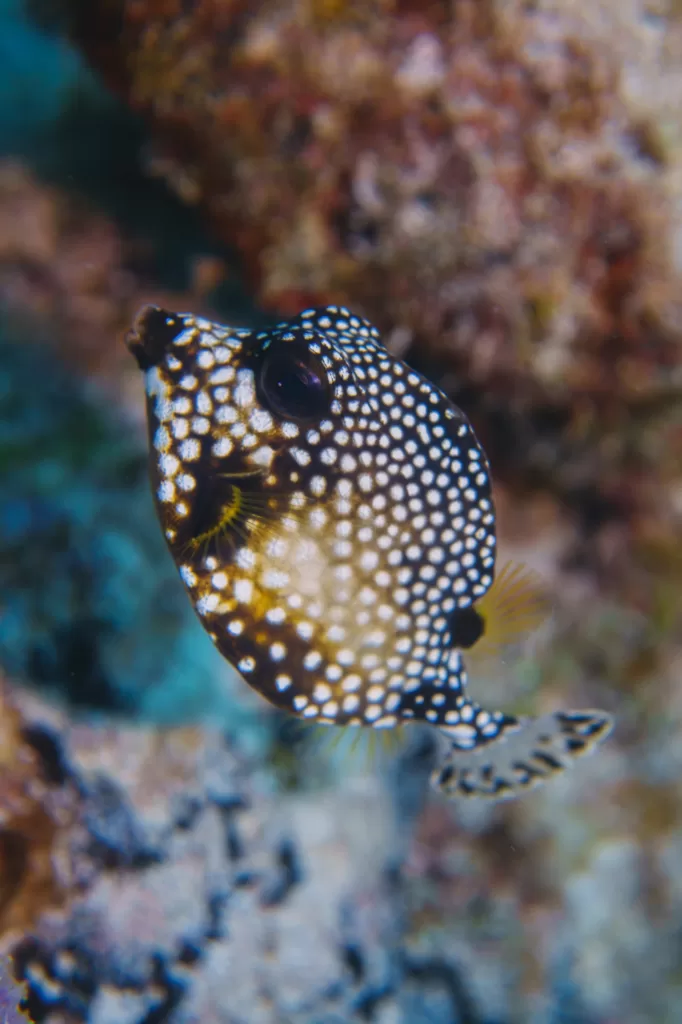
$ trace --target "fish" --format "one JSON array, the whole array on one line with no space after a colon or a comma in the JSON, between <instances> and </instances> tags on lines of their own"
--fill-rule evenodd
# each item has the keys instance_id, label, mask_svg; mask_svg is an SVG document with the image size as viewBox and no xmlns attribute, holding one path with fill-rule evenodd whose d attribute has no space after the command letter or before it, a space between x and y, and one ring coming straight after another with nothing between
<instances>
[{"instance_id":1,"label":"fish","mask_svg":"<svg viewBox=\"0 0 682 1024\"><path fill-rule=\"evenodd\" d=\"M390 354L373 324L341 306L309 309L266 330L224 326L194 315L144 306L125 338L145 380L152 488L163 533L195 611L217 649L267 702L310 723L389 730L418 722L434 728L442 748L430 782L447 797L511 797L559 773L605 738L612 726L612 716L601 710L554 711L533 719L482 707L470 696L465 659L494 632L491 607L519 609L526 624L536 621L524 572L503 570L495 601L496 519L488 460L464 412L426 378Z\"/></svg>"}]
</instances>

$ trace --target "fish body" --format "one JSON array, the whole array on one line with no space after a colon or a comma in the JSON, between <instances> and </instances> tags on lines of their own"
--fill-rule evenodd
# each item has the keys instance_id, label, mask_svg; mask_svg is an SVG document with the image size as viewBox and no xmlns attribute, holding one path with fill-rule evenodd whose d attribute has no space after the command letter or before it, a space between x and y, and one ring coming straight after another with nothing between
<instances>
[{"instance_id":1,"label":"fish body","mask_svg":"<svg viewBox=\"0 0 682 1024\"><path fill-rule=\"evenodd\" d=\"M462 652L477 643L485 626L477 610L495 578L495 515L488 462L466 416L434 385L388 353L373 325L338 306L310 310L265 332L237 329L146 306L128 336L128 344L146 377L153 491L164 534L196 612L216 646L252 687L272 704L306 720L329 725L390 729L409 722L430 723L447 739L447 753L432 780L446 794L507 796L561 769L610 730L610 717L603 712L568 712L528 720L482 708L469 697Z\"/></svg>"}]
</instances>

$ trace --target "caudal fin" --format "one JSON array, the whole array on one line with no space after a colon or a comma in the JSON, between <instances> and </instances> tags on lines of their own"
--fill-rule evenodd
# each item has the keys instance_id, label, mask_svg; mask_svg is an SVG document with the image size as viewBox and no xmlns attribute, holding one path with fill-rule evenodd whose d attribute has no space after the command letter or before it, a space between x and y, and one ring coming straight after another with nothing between
<instances>
[{"instance_id":1,"label":"caudal fin","mask_svg":"<svg viewBox=\"0 0 682 1024\"><path fill-rule=\"evenodd\" d=\"M483 797L501 799L516 796L570 767L577 758L589 752L610 733L613 723L611 716L598 709L566 712L553 712L537 718L515 718L505 715L501 730L491 740L467 749L449 736L450 746L444 762L431 776L432 785L449 797Z\"/></svg>"}]
</instances>

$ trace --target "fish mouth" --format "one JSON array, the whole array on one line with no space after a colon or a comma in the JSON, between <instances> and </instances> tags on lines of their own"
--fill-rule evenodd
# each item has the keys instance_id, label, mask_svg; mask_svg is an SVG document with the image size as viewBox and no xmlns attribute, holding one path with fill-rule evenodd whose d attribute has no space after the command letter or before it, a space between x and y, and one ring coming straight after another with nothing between
<instances>
[{"instance_id":1,"label":"fish mouth","mask_svg":"<svg viewBox=\"0 0 682 1024\"><path fill-rule=\"evenodd\" d=\"M175 313L150 304L143 307L137 313L132 326L125 336L126 345L136 360L141 370L145 371L159 364L176 338L183 328L183 319Z\"/></svg>"}]
</instances>

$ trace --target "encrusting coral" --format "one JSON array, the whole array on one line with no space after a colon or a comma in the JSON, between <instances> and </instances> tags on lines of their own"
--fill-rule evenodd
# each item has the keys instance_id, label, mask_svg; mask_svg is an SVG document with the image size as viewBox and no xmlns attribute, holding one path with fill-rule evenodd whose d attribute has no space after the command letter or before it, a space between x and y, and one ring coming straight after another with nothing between
<instances>
[{"instance_id":1,"label":"encrusting coral","mask_svg":"<svg viewBox=\"0 0 682 1024\"><path fill-rule=\"evenodd\" d=\"M0 680L0 769L2 773L2 786L0 792L0 934L4 939L9 935L19 936L32 928L45 910L62 906L66 903L72 882L65 856L65 843L76 821L76 803L73 795L55 784L49 776L32 740L36 740L14 700L8 684Z\"/></svg>"},{"instance_id":2,"label":"encrusting coral","mask_svg":"<svg viewBox=\"0 0 682 1024\"><path fill-rule=\"evenodd\" d=\"M284 314L336 299L378 323L393 349L439 383L471 417L493 465L502 542L543 570L560 603L556 642L534 662L525 687L549 709L589 691L618 718L614 739L586 771L523 803L477 815L425 800L413 759L400 776L395 805L414 804L415 830L403 826L383 887L374 877L357 904L388 919L398 906L412 967L406 985L383 983L374 917L364 938L344 936L344 961L362 989L354 1006L421 1018L517 1019L570 1013L576 1020L673 1020L679 1000L680 730L680 393L679 216L673 200L681 163L673 62L679 25L662 17L659 4L613 4L601 30L608 0L514 3L322 2L192 3L113 0L97 6L64 0L83 51L149 126L148 167L167 178L221 238L239 246L257 296ZM193 784L172 840L182 854L207 829L202 865L187 874L184 860L154 864L159 849L115 794L117 781L130 778L130 742L89 740L107 764L108 784L95 787L101 810L90 818L97 851L125 875L106 879L85 900L113 954L93 963L92 917L67 913L57 930L22 946L22 964L38 963L33 989L47 1005L53 983L77 1020L137 1020L150 1005L183 1019L225 1020L225 965L244 986L236 1009L276 1017L282 992L275 972L269 992L260 983L267 967L276 967L268 918L253 909L280 887L292 889L278 919L294 938L280 946L295 962L300 935L334 965L318 935L338 937L327 919L311 932L314 912L326 912L339 848L318 826L326 812L346 826L346 805L333 803L341 774L315 805L308 793L300 797L300 864L287 847L275 855L279 875L266 894L250 860L266 809L230 811L227 831L215 827L215 806L196 814ZM71 356L70 367L107 365L104 384L122 397L120 331L138 301L152 301L114 228L77 215L43 259L25 260L19 247L3 263L5 294L45 313L32 319ZM143 950L158 958L145 975L145 1008L125 1009L129 943L144 905ZM204 869L225 846L235 861L227 939L220 938L222 890L203 885ZM241 323L232 309L207 309L200 294L165 297L167 307ZM432 1003L433 990L410 999L417 978L459 992L461 973L469 1004ZM296 780L317 786L321 763L295 749ZM294 917L304 887L290 882L315 859L308 904ZM105 273L83 272L75 251L104 256ZM104 810L125 827L126 849L116 848ZM384 871L384 846L359 860ZM647 110L632 101L639 78L651 102ZM364 835L383 795L353 834ZM163 774L167 762L155 751L148 762ZM76 936L76 966L63 965ZM310 1014L346 1012L316 1003ZM305 1006L309 973L299 966ZM319 970L325 986L337 968ZM620 31L630 17L631 41Z\"/></svg>"}]
</instances>

